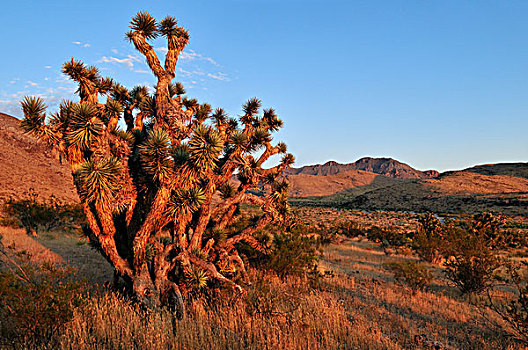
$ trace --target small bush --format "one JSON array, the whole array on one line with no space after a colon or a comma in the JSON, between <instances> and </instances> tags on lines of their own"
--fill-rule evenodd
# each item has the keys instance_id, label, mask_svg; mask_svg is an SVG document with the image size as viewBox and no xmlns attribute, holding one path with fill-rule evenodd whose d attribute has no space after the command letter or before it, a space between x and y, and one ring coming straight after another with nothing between
<instances>
[{"instance_id":1,"label":"small bush","mask_svg":"<svg viewBox=\"0 0 528 350\"><path fill-rule=\"evenodd\" d=\"M479 293L487 289L493 285L495 279L494 275L496 271L501 265L501 261L498 257L497 248L502 246L502 242L499 238L499 228L498 226L490 230L489 226L474 218L470 221L466 222L467 228L463 227L447 227L444 231L445 245L443 252L446 262L446 276L459 288L462 293ZM490 217L483 216L485 219Z\"/></svg>"},{"instance_id":2,"label":"small bush","mask_svg":"<svg viewBox=\"0 0 528 350\"><path fill-rule=\"evenodd\" d=\"M4 204L4 211L8 216L2 220L2 224L9 226L21 227L25 228L29 235L36 235L41 229L48 232L54 229L59 229L71 231L79 228L84 221L84 214L82 208L78 205L69 205L61 203L56 197L52 196L47 201L39 201L37 193L32 189L24 196L28 199L17 200L11 199Z\"/></svg>"},{"instance_id":3,"label":"small bush","mask_svg":"<svg viewBox=\"0 0 528 350\"><path fill-rule=\"evenodd\" d=\"M420 220L420 226L413 243L413 248L421 259L435 263L444 262L446 276L459 288L462 293L480 293L493 285L495 271L500 267L501 262L497 255L497 249L506 246L506 241L503 233L500 229L502 221L499 217L484 213L474 216L468 220L458 222L442 223L432 214L426 214Z\"/></svg>"},{"instance_id":4,"label":"small bush","mask_svg":"<svg viewBox=\"0 0 528 350\"><path fill-rule=\"evenodd\" d=\"M284 277L288 275L303 275L306 271L315 269L318 260L319 250L318 252L319 244L315 238L303 236L300 229L296 229L291 232L276 234L273 241L274 247L273 251L269 255L267 264L267 268L277 273L280 277Z\"/></svg>"},{"instance_id":5,"label":"small bush","mask_svg":"<svg viewBox=\"0 0 528 350\"><path fill-rule=\"evenodd\" d=\"M414 293L418 290L423 290L430 284L432 279L432 275L428 268L423 264L419 262L413 261L406 261L402 262L393 262L384 264L384 267L391 271L394 275L395 279L400 283L404 283L408 285Z\"/></svg>"},{"instance_id":6,"label":"small bush","mask_svg":"<svg viewBox=\"0 0 528 350\"><path fill-rule=\"evenodd\" d=\"M256 239L262 244L267 247L267 251L263 252L255 249L249 245L244 243L239 243L239 252L243 255L250 265L256 268L276 273L279 277L283 278L289 275L301 276L316 269L319 256L321 255L321 247L333 240L333 236L326 230L309 226L299 224L291 227L273 227L269 226L255 234Z\"/></svg>"},{"instance_id":7,"label":"small bush","mask_svg":"<svg viewBox=\"0 0 528 350\"><path fill-rule=\"evenodd\" d=\"M367 238L372 241L377 242L382 242L385 246L400 247L404 246L410 242L409 238L403 233L397 231L393 229L389 229L389 230L381 228L377 226L373 226L367 230Z\"/></svg>"},{"instance_id":8,"label":"small bush","mask_svg":"<svg viewBox=\"0 0 528 350\"><path fill-rule=\"evenodd\" d=\"M412 246L416 253L423 260L432 263L438 263L442 258L442 253L445 243L443 230L444 230L446 226L441 224L439 220L432 213L427 213L419 219L420 226L417 233L415 234Z\"/></svg>"},{"instance_id":9,"label":"small bush","mask_svg":"<svg viewBox=\"0 0 528 350\"><path fill-rule=\"evenodd\" d=\"M519 267L517 267L510 264L507 266L508 274L506 282L509 286L514 288L516 292L514 297L507 302L502 304L497 304L488 292L489 302L488 306L496 312L510 325L515 337L526 345L528 345L528 276L522 274Z\"/></svg>"},{"instance_id":10,"label":"small bush","mask_svg":"<svg viewBox=\"0 0 528 350\"><path fill-rule=\"evenodd\" d=\"M366 231L360 227L360 226L357 222L349 220L350 221L341 221L335 224L331 227L331 230L337 234L347 236L345 237L353 238L364 235L366 235Z\"/></svg>"}]
</instances>

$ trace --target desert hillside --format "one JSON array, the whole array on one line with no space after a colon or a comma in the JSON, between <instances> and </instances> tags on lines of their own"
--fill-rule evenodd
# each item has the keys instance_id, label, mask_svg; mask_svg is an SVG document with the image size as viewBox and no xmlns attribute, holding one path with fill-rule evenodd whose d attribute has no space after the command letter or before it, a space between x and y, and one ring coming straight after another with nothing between
<instances>
[{"instance_id":1,"label":"desert hillside","mask_svg":"<svg viewBox=\"0 0 528 350\"><path fill-rule=\"evenodd\" d=\"M464 170L485 175L503 175L515 177L519 177L528 178L528 163L500 163L496 164L492 164L478 165Z\"/></svg>"},{"instance_id":2,"label":"desert hillside","mask_svg":"<svg viewBox=\"0 0 528 350\"><path fill-rule=\"evenodd\" d=\"M498 175L489 176L467 171L459 171L441 176L437 179L413 180L404 180L384 186L375 186L371 184L352 188L328 196L301 198L293 198L292 203L299 205L308 205L351 208L365 210L386 210L424 212L429 211L443 213L474 213L490 211L506 213L504 214L528 216L528 179L518 177Z\"/></svg>"},{"instance_id":3,"label":"desert hillside","mask_svg":"<svg viewBox=\"0 0 528 350\"><path fill-rule=\"evenodd\" d=\"M78 198L73 186L71 172L69 165L61 165L58 159L48 147L39 143L32 137L24 133L19 126L19 119L0 113L0 155L0 202L10 198L21 198L31 188L35 189L41 198L47 198L53 195L65 203L78 202Z\"/></svg>"},{"instance_id":4,"label":"desert hillside","mask_svg":"<svg viewBox=\"0 0 528 350\"><path fill-rule=\"evenodd\" d=\"M350 170L324 176L306 174L302 173L295 175L285 175L290 183L289 194L293 197L324 196L334 194L349 189L362 187L371 189L385 187L399 182L402 180L361 170Z\"/></svg>"}]
</instances>

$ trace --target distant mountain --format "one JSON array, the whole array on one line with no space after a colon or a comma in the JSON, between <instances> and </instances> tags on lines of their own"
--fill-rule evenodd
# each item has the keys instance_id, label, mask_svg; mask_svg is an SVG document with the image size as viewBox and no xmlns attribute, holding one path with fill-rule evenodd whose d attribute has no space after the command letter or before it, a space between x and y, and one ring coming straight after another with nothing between
<instances>
[{"instance_id":1,"label":"distant mountain","mask_svg":"<svg viewBox=\"0 0 528 350\"><path fill-rule=\"evenodd\" d=\"M304 175L327 176L334 175L352 170L359 170L399 179L424 179L437 177L439 174L436 170L421 171L417 170L406 164L390 158L378 158L364 157L353 163L341 164L334 161L330 161L324 164L320 164L288 169L284 174L291 175Z\"/></svg>"},{"instance_id":2,"label":"distant mountain","mask_svg":"<svg viewBox=\"0 0 528 350\"><path fill-rule=\"evenodd\" d=\"M80 201L74 189L70 166L60 164L55 153L51 151L49 147L37 142L33 137L25 134L19 125L20 120L5 114L0 113L0 203L4 200L11 198L22 198L32 187L39 195L40 199L44 200L53 195L63 202L68 203L74 203Z\"/></svg>"}]
</instances>

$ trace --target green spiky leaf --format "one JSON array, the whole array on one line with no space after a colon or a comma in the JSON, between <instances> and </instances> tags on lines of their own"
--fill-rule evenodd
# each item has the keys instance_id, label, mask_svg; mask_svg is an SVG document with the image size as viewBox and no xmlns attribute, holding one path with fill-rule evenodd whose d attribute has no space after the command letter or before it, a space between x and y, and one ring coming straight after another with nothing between
<instances>
[{"instance_id":1,"label":"green spiky leaf","mask_svg":"<svg viewBox=\"0 0 528 350\"><path fill-rule=\"evenodd\" d=\"M281 160L281 164L282 164L287 167L292 165L295 161L295 157L291 154L287 153L289 154L285 154Z\"/></svg>"},{"instance_id":2,"label":"green spiky leaf","mask_svg":"<svg viewBox=\"0 0 528 350\"><path fill-rule=\"evenodd\" d=\"M32 134L38 137L42 134L42 129L44 125L45 119L45 111L47 107L44 102L41 98L29 97L26 96L21 103L22 109L25 117L20 124L24 131L28 133Z\"/></svg>"},{"instance_id":3,"label":"green spiky leaf","mask_svg":"<svg viewBox=\"0 0 528 350\"><path fill-rule=\"evenodd\" d=\"M70 117L70 130L67 135L67 139L70 145L77 147L82 150L90 148L92 141L103 132L104 126L101 120L96 115L96 109L91 103L79 103L72 106L72 114Z\"/></svg>"},{"instance_id":4,"label":"green spiky leaf","mask_svg":"<svg viewBox=\"0 0 528 350\"><path fill-rule=\"evenodd\" d=\"M189 189L180 189L172 193L171 197L167 205L166 212L167 215L174 218L177 218L181 216L187 216L197 211L205 200L205 194L202 188L198 187L193 187Z\"/></svg>"},{"instance_id":5,"label":"green spiky leaf","mask_svg":"<svg viewBox=\"0 0 528 350\"><path fill-rule=\"evenodd\" d=\"M219 191L221 195L222 199L227 199L233 197L236 192L236 191L235 187L232 184L226 183L219 187Z\"/></svg>"},{"instance_id":6,"label":"green spiky leaf","mask_svg":"<svg viewBox=\"0 0 528 350\"><path fill-rule=\"evenodd\" d=\"M133 18L130 23L130 28L137 33L143 36L146 40L155 39L158 35L158 26L154 18L147 12L141 11L136 14Z\"/></svg>"},{"instance_id":7,"label":"green spiky leaf","mask_svg":"<svg viewBox=\"0 0 528 350\"><path fill-rule=\"evenodd\" d=\"M230 139L229 142L233 145L238 147L245 148L248 142L247 136L243 133L239 131L235 131L230 135Z\"/></svg>"},{"instance_id":8,"label":"green spiky leaf","mask_svg":"<svg viewBox=\"0 0 528 350\"><path fill-rule=\"evenodd\" d=\"M266 129L262 128L257 128L254 132L251 141L253 146L254 145L257 149L258 147L259 146L266 144L264 143L270 142L272 138L270 134Z\"/></svg>"},{"instance_id":9,"label":"green spiky leaf","mask_svg":"<svg viewBox=\"0 0 528 350\"><path fill-rule=\"evenodd\" d=\"M151 118L155 116L156 114L156 102L155 98L147 95L142 98L139 107L145 118Z\"/></svg>"},{"instance_id":10,"label":"green spiky leaf","mask_svg":"<svg viewBox=\"0 0 528 350\"><path fill-rule=\"evenodd\" d=\"M130 92L130 96L131 100L137 102L141 102L144 98L148 96L148 88L145 86L135 86Z\"/></svg>"},{"instance_id":11,"label":"green spiky leaf","mask_svg":"<svg viewBox=\"0 0 528 350\"><path fill-rule=\"evenodd\" d=\"M162 181L168 178L171 173L173 165L170 152L171 148L169 133L165 130L161 128L154 128L149 133L147 138L139 147L139 151L144 170L148 173L156 180Z\"/></svg>"},{"instance_id":12,"label":"green spiky leaf","mask_svg":"<svg viewBox=\"0 0 528 350\"><path fill-rule=\"evenodd\" d=\"M203 105L199 105L196 111L195 116L196 120L201 123L207 119L212 111L212 109L210 105L208 104L201 104Z\"/></svg>"},{"instance_id":13,"label":"green spiky leaf","mask_svg":"<svg viewBox=\"0 0 528 350\"><path fill-rule=\"evenodd\" d=\"M117 101L109 98L106 103L105 108L106 113L109 118L115 117L119 117L123 111L123 108L121 104Z\"/></svg>"},{"instance_id":14,"label":"green spiky leaf","mask_svg":"<svg viewBox=\"0 0 528 350\"><path fill-rule=\"evenodd\" d=\"M175 82L177 83L170 83L168 87L169 91L169 96L170 94L171 98L177 95L179 96L185 94L186 92L183 86L180 82Z\"/></svg>"},{"instance_id":15,"label":"green spiky leaf","mask_svg":"<svg viewBox=\"0 0 528 350\"><path fill-rule=\"evenodd\" d=\"M194 266L189 269L185 271L185 279L186 283L191 290L200 290L206 288L207 284L209 278L206 272L200 268Z\"/></svg>"},{"instance_id":16,"label":"green spiky leaf","mask_svg":"<svg viewBox=\"0 0 528 350\"><path fill-rule=\"evenodd\" d=\"M277 145L279 153L283 154L287 152L287 145L283 142L279 142Z\"/></svg>"},{"instance_id":17,"label":"green spiky leaf","mask_svg":"<svg viewBox=\"0 0 528 350\"><path fill-rule=\"evenodd\" d=\"M188 109L192 108L196 108L198 105L198 101L195 99L189 99L185 97L182 100L182 104Z\"/></svg>"},{"instance_id":18,"label":"green spiky leaf","mask_svg":"<svg viewBox=\"0 0 528 350\"><path fill-rule=\"evenodd\" d=\"M185 165L188 164L190 157L190 152L188 146L185 144L181 144L174 148L172 152L172 155L175 167L180 167Z\"/></svg>"},{"instance_id":19,"label":"green spiky leaf","mask_svg":"<svg viewBox=\"0 0 528 350\"><path fill-rule=\"evenodd\" d=\"M120 162L114 157L108 157L96 160L88 159L81 163L79 170L76 173L81 185L81 195L87 202L102 206L109 208L113 206L115 193L119 190L120 176L122 167Z\"/></svg>"},{"instance_id":20,"label":"green spiky leaf","mask_svg":"<svg viewBox=\"0 0 528 350\"><path fill-rule=\"evenodd\" d=\"M189 142L189 148L191 156L191 160L195 166L199 169L207 170L213 168L223 149L224 143L217 133L217 132L208 127L200 125L195 128L195 131Z\"/></svg>"},{"instance_id":21,"label":"green spiky leaf","mask_svg":"<svg viewBox=\"0 0 528 350\"><path fill-rule=\"evenodd\" d=\"M170 16L167 16L160 22L159 27L159 31L162 35L167 37L177 35L178 31L177 21L174 17Z\"/></svg>"},{"instance_id":22,"label":"green spiky leaf","mask_svg":"<svg viewBox=\"0 0 528 350\"><path fill-rule=\"evenodd\" d=\"M243 108L244 114L248 116L252 116L258 113L258 111L261 106L261 101L255 97L250 99L245 103L244 102Z\"/></svg>"}]
</instances>

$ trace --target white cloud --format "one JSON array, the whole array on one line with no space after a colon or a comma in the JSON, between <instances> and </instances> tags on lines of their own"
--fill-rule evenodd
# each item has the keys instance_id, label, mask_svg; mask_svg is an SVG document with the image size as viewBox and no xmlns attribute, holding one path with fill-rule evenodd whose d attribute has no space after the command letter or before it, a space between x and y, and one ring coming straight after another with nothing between
<instances>
[{"instance_id":1,"label":"white cloud","mask_svg":"<svg viewBox=\"0 0 528 350\"><path fill-rule=\"evenodd\" d=\"M192 50L187 50L180 53L180 59L189 61L200 60L208 62L216 66L220 66L219 65L213 58L205 56Z\"/></svg>"},{"instance_id":2,"label":"white cloud","mask_svg":"<svg viewBox=\"0 0 528 350\"><path fill-rule=\"evenodd\" d=\"M38 86L38 83L30 81L27 81L28 84L34 87Z\"/></svg>"},{"instance_id":3,"label":"white cloud","mask_svg":"<svg viewBox=\"0 0 528 350\"><path fill-rule=\"evenodd\" d=\"M134 70L135 62L139 63L144 64L140 57L136 55L132 55L128 54L126 58L120 58L112 56L104 56L97 62L105 63L109 63L117 65L125 65L128 69L133 70ZM105 70L104 66L102 69Z\"/></svg>"},{"instance_id":4,"label":"white cloud","mask_svg":"<svg viewBox=\"0 0 528 350\"><path fill-rule=\"evenodd\" d=\"M133 60L130 56L127 58L120 59L115 57L109 56L110 57L104 56L97 62L109 63L116 64L123 64L127 66L131 69L135 66L134 65L132 61Z\"/></svg>"},{"instance_id":5,"label":"white cloud","mask_svg":"<svg viewBox=\"0 0 528 350\"><path fill-rule=\"evenodd\" d=\"M118 54L118 50L116 49L111 49L111 52L115 54Z\"/></svg>"},{"instance_id":6,"label":"white cloud","mask_svg":"<svg viewBox=\"0 0 528 350\"><path fill-rule=\"evenodd\" d=\"M218 72L213 74L211 73L207 73L207 77L211 78L212 79L223 81L230 81L230 80L226 74L221 72Z\"/></svg>"},{"instance_id":7,"label":"white cloud","mask_svg":"<svg viewBox=\"0 0 528 350\"><path fill-rule=\"evenodd\" d=\"M71 43L77 45L84 47L90 47L91 45L87 43L83 43L79 41L75 41Z\"/></svg>"},{"instance_id":8,"label":"white cloud","mask_svg":"<svg viewBox=\"0 0 528 350\"><path fill-rule=\"evenodd\" d=\"M49 69L53 68L49 65L45 65L47 66L44 66L44 68Z\"/></svg>"}]
</instances>

